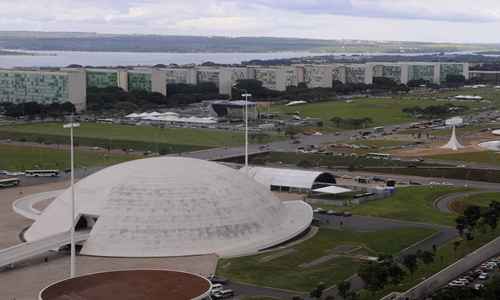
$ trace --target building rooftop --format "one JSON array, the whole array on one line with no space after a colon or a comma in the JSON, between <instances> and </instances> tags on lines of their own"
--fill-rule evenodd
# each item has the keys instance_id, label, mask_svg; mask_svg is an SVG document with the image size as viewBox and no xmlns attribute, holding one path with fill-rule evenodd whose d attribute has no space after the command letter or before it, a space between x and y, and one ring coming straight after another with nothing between
<instances>
[{"instance_id":1,"label":"building rooftop","mask_svg":"<svg viewBox=\"0 0 500 300\"><path fill-rule=\"evenodd\" d=\"M107 300L111 299L130 300L146 299L151 300L181 300L202 299L209 295L211 285L208 280L198 275L182 272L162 270L130 270L128 271L117 271L91 274L61 281L54 284L41 291L39 297L40 300Z\"/></svg>"},{"instance_id":2,"label":"building rooftop","mask_svg":"<svg viewBox=\"0 0 500 300\"><path fill-rule=\"evenodd\" d=\"M251 254L286 241L301 233L308 228L312 220L312 208L302 201L281 202L267 188L254 181L245 174L214 162L188 158L168 157L158 157L132 161L112 166L79 181L75 187L76 192L78 224L83 219L91 231L88 239L83 245L81 253L86 255L120 257L160 257L214 254L224 257ZM28 242L70 230L71 224L71 190L69 189L51 203L24 235Z\"/></svg>"}]
</instances>

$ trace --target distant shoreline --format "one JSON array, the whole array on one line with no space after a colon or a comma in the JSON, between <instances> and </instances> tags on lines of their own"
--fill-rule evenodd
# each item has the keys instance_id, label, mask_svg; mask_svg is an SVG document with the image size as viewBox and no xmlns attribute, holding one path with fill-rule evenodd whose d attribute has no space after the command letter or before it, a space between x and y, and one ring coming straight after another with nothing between
<instances>
[{"instance_id":1,"label":"distant shoreline","mask_svg":"<svg viewBox=\"0 0 500 300\"><path fill-rule=\"evenodd\" d=\"M6 49L0 49L0 56L55 56L58 54L52 53L45 53L47 54L41 53L27 52L23 51Z\"/></svg>"}]
</instances>

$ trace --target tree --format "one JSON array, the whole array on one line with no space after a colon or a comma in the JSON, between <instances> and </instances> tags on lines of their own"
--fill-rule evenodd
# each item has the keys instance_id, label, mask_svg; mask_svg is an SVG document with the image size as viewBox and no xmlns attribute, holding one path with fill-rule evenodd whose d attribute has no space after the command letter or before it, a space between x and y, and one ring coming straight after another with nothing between
<instances>
[{"instance_id":1,"label":"tree","mask_svg":"<svg viewBox=\"0 0 500 300\"><path fill-rule=\"evenodd\" d=\"M297 135L302 132L301 131L300 128L299 128L295 126L287 126L285 130L285 135L289 137L290 139L294 139L296 136Z\"/></svg>"},{"instance_id":2,"label":"tree","mask_svg":"<svg viewBox=\"0 0 500 300\"><path fill-rule=\"evenodd\" d=\"M358 274L366 284L368 290L372 291L372 293L382 289L386 285L388 281L388 273L385 267L377 262L371 262L362 265L359 269Z\"/></svg>"},{"instance_id":3,"label":"tree","mask_svg":"<svg viewBox=\"0 0 500 300\"><path fill-rule=\"evenodd\" d=\"M413 274L416 270L418 266L417 261L417 256L414 254L408 254L403 257L403 261L402 262L405 267L409 270L411 275L413 276Z\"/></svg>"},{"instance_id":4,"label":"tree","mask_svg":"<svg viewBox=\"0 0 500 300\"><path fill-rule=\"evenodd\" d=\"M482 219L486 225L490 226L491 230L493 231L497 228L498 222L498 216L494 209L489 208L487 212L484 214Z\"/></svg>"},{"instance_id":5,"label":"tree","mask_svg":"<svg viewBox=\"0 0 500 300\"><path fill-rule=\"evenodd\" d=\"M450 87L457 87L462 86L465 84L466 80L464 76L463 75L453 74L448 74L446 77L445 84Z\"/></svg>"},{"instance_id":6,"label":"tree","mask_svg":"<svg viewBox=\"0 0 500 300\"><path fill-rule=\"evenodd\" d=\"M433 261L434 263L434 256L435 256L433 252L426 251L422 251L419 256L419 258L423 263L427 265L432 263Z\"/></svg>"},{"instance_id":7,"label":"tree","mask_svg":"<svg viewBox=\"0 0 500 300\"><path fill-rule=\"evenodd\" d=\"M463 214L467 225L472 229L474 228L477 222L481 216L481 211L479 206L471 205L466 207Z\"/></svg>"},{"instance_id":8,"label":"tree","mask_svg":"<svg viewBox=\"0 0 500 300\"><path fill-rule=\"evenodd\" d=\"M337 287L338 291L339 294L342 298L347 299L347 296L351 287L351 285L350 281L343 281L339 283Z\"/></svg>"},{"instance_id":9,"label":"tree","mask_svg":"<svg viewBox=\"0 0 500 300\"><path fill-rule=\"evenodd\" d=\"M323 283L319 283L317 287L310 292L310 297L318 299L320 299L326 287Z\"/></svg>"},{"instance_id":10,"label":"tree","mask_svg":"<svg viewBox=\"0 0 500 300\"><path fill-rule=\"evenodd\" d=\"M453 246L454 252L455 257L456 257L456 253L458 249L461 244L462 243L458 240L457 240L453 242Z\"/></svg>"},{"instance_id":11,"label":"tree","mask_svg":"<svg viewBox=\"0 0 500 300\"><path fill-rule=\"evenodd\" d=\"M456 224L456 228L460 236L463 236L464 231L467 225L467 222L465 217L464 216L460 216L455 219Z\"/></svg>"},{"instance_id":12,"label":"tree","mask_svg":"<svg viewBox=\"0 0 500 300\"><path fill-rule=\"evenodd\" d=\"M406 274L405 271L396 263L394 262L389 265L387 270L390 281L391 284L396 285L402 282Z\"/></svg>"}]
</instances>

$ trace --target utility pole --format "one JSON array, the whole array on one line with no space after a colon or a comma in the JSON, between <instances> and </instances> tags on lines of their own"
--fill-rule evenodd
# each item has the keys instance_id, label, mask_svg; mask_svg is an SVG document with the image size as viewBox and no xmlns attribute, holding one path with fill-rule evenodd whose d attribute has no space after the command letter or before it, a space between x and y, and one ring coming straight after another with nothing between
<instances>
[{"instance_id":1,"label":"utility pole","mask_svg":"<svg viewBox=\"0 0 500 300\"><path fill-rule=\"evenodd\" d=\"M68 127L70 130L70 146L71 168L71 196L72 194L71 203L71 218L70 241L71 252L70 259L70 278L75 278L75 257L76 259L75 251L76 253L75 244L75 201L74 174L74 138L73 129L79 127L81 124L72 122L74 118L71 114L71 123L63 125L63 128L67 129Z\"/></svg>"},{"instance_id":2,"label":"utility pole","mask_svg":"<svg viewBox=\"0 0 500 300\"><path fill-rule=\"evenodd\" d=\"M252 96L250 93L245 93L241 96L245 98L245 167L248 174L248 98Z\"/></svg>"}]
</instances>

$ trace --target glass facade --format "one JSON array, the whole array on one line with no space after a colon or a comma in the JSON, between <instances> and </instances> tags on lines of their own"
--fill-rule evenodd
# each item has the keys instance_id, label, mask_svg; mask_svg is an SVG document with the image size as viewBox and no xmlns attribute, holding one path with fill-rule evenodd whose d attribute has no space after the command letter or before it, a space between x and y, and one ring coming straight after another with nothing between
<instances>
[{"instance_id":1,"label":"glass facade","mask_svg":"<svg viewBox=\"0 0 500 300\"><path fill-rule=\"evenodd\" d=\"M60 103L70 101L69 98L68 76L64 74L47 72L0 71L0 102L10 102L14 103L35 102L43 104Z\"/></svg>"},{"instance_id":2,"label":"glass facade","mask_svg":"<svg viewBox=\"0 0 500 300\"><path fill-rule=\"evenodd\" d=\"M366 67L364 66L346 66L345 69L345 77L346 83L365 83L365 81L366 73L365 75Z\"/></svg>"},{"instance_id":3,"label":"glass facade","mask_svg":"<svg viewBox=\"0 0 500 300\"><path fill-rule=\"evenodd\" d=\"M218 88L220 82L219 80L220 76L220 75L218 70L213 71L207 70L198 70L197 75L197 79L199 83L204 82L210 82L214 83Z\"/></svg>"},{"instance_id":4,"label":"glass facade","mask_svg":"<svg viewBox=\"0 0 500 300\"><path fill-rule=\"evenodd\" d=\"M462 64L441 64L440 69L440 81L442 82L446 82L447 76L450 75L463 75L464 71L464 65Z\"/></svg>"},{"instance_id":5,"label":"glass facade","mask_svg":"<svg viewBox=\"0 0 500 300\"><path fill-rule=\"evenodd\" d=\"M424 80L430 82L434 82L434 78L435 66L433 65L409 65L408 68L408 81L417 80Z\"/></svg>"},{"instance_id":6,"label":"glass facade","mask_svg":"<svg viewBox=\"0 0 500 300\"><path fill-rule=\"evenodd\" d=\"M152 77L150 73L137 73L129 72L128 75L128 87L129 91L138 90L142 90L150 92L152 91L152 81L151 77Z\"/></svg>"},{"instance_id":7,"label":"glass facade","mask_svg":"<svg viewBox=\"0 0 500 300\"><path fill-rule=\"evenodd\" d=\"M373 68L373 77L382 77L386 78L391 79L398 83L401 83L401 78L402 70L401 66L381 65L375 65Z\"/></svg>"},{"instance_id":8,"label":"glass facade","mask_svg":"<svg viewBox=\"0 0 500 300\"><path fill-rule=\"evenodd\" d=\"M277 85L277 72L276 70L268 69L256 69L255 74L255 79L262 82L264 87L273 88Z\"/></svg>"},{"instance_id":9,"label":"glass facade","mask_svg":"<svg viewBox=\"0 0 500 300\"><path fill-rule=\"evenodd\" d=\"M107 72L87 70L86 75L87 87L103 88L110 87L118 87L118 76L117 72L113 71Z\"/></svg>"}]
</instances>

